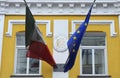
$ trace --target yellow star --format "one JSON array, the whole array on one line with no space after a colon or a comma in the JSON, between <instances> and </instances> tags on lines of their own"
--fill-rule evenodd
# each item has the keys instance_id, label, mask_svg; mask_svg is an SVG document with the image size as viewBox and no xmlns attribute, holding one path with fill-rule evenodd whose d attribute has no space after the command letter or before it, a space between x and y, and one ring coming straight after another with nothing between
<instances>
[{"instance_id":1,"label":"yellow star","mask_svg":"<svg viewBox=\"0 0 120 78\"><path fill-rule=\"evenodd\" d=\"M74 40L76 40L76 37L73 37Z\"/></svg>"},{"instance_id":2,"label":"yellow star","mask_svg":"<svg viewBox=\"0 0 120 78\"><path fill-rule=\"evenodd\" d=\"M77 33L80 33L80 30L78 30Z\"/></svg>"},{"instance_id":3,"label":"yellow star","mask_svg":"<svg viewBox=\"0 0 120 78\"><path fill-rule=\"evenodd\" d=\"M85 26L87 26L87 23L85 23Z\"/></svg>"},{"instance_id":4,"label":"yellow star","mask_svg":"<svg viewBox=\"0 0 120 78\"><path fill-rule=\"evenodd\" d=\"M73 49L73 52L75 52L75 49Z\"/></svg>"}]
</instances>

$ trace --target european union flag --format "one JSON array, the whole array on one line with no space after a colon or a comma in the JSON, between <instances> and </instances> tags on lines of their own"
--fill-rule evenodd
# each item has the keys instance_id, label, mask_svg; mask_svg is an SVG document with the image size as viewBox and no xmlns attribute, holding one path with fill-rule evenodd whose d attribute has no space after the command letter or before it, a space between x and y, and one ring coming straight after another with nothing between
<instances>
[{"instance_id":1,"label":"european union flag","mask_svg":"<svg viewBox=\"0 0 120 78\"><path fill-rule=\"evenodd\" d=\"M94 1L94 3L92 4L88 13L85 20L84 21L80 26L73 34L68 41L67 44L69 51L69 55L64 67L64 72L66 72L72 68L75 62L76 57L80 44L84 34L88 25L91 14L91 11L93 6L95 2L95 0Z\"/></svg>"}]
</instances>

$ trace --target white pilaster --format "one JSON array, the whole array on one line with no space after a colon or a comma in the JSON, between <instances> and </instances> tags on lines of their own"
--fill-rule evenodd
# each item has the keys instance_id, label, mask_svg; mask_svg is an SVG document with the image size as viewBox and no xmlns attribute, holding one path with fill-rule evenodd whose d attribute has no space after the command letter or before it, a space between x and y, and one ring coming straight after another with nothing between
<instances>
[{"instance_id":1,"label":"white pilaster","mask_svg":"<svg viewBox=\"0 0 120 78\"><path fill-rule=\"evenodd\" d=\"M66 44L67 44L68 36L68 20L54 20L54 30L53 37L54 39L53 40L54 46L53 51L53 55L57 64L63 64L61 65L65 64L66 60L68 56L68 52ZM53 78L68 78L68 73L64 73L63 71L53 71ZM64 68L62 66L62 68L60 70Z\"/></svg>"},{"instance_id":2,"label":"white pilaster","mask_svg":"<svg viewBox=\"0 0 120 78\"><path fill-rule=\"evenodd\" d=\"M0 70L1 68L2 55L2 49L3 37L4 24L4 20L5 16L4 15L0 15Z\"/></svg>"}]
</instances>

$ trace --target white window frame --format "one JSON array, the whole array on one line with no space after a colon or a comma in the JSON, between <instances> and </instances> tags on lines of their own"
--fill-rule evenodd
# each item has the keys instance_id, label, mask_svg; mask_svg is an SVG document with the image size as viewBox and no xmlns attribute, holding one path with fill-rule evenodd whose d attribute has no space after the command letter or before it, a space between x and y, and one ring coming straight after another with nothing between
<instances>
[{"instance_id":1,"label":"white window frame","mask_svg":"<svg viewBox=\"0 0 120 78\"><path fill-rule=\"evenodd\" d=\"M85 76L104 76L108 75L108 71L107 60L107 53L106 46L81 46L80 49L80 75ZM93 51L94 52L95 49L104 49L105 61L105 74L95 74L95 71L94 73L95 69L95 66L94 65L95 61L93 60L94 58L94 53L93 52L92 54L92 70L94 70L92 73L93 74L83 74L82 71L82 49L92 49L92 53Z\"/></svg>"},{"instance_id":2,"label":"white window frame","mask_svg":"<svg viewBox=\"0 0 120 78\"><path fill-rule=\"evenodd\" d=\"M17 61L17 50L20 49L26 49L25 45L19 46L16 45L15 52L15 58L14 62L15 60L14 67L14 75L41 75L41 61L39 59L39 73L37 74L29 74L29 62L30 58L27 58L27 64L26 69L27 67L26 74L18 74L16 73ZM17 35L16 37L16 43L17 41Z\"/></svg>"}]
</instances>

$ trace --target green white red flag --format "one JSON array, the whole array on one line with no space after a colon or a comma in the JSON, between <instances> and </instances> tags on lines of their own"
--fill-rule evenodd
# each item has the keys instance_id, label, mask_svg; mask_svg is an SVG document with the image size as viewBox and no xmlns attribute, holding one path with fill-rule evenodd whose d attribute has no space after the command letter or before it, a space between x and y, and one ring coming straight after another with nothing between
<instances>
[{"instance_id":1,"label":"green white red flag","mask_svg":"<svg viewBox=\"0 0 120 78\"><path fill-rule=\"evenodd\" d=\"M42 37L42 35L39 29L36 24L33 16L25 0L24 0L26 5L26 14L25 29L25 46L28 48L26 56L32 58L39 59L45 61L49 64L54 67L56 67L56 64L52 56L48 47L45 43Z\"/></svg>"}]
</instances>

